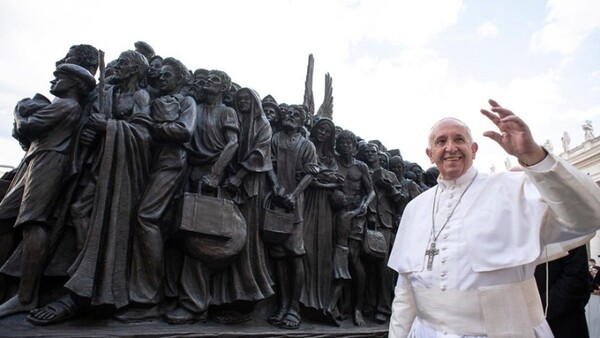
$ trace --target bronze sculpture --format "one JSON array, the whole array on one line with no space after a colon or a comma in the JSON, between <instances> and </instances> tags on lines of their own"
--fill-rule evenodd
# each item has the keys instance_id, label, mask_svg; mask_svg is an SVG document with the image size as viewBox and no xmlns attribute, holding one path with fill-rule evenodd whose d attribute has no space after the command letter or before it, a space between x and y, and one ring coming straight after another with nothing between
<instances>
[{"instance_id":1,"label":"bronze sculpture","mask_svg":"<svg viewBox=\"0 0 600 338\"><path fill-rule=\"evenodd\" d=\"M270 95L261 100L255 91L235 85L224 71L198 69L192 74L176 59L157 56L149 45L138 41L135 51L126 51L105 68L103 62L95 62L93 46L83 54L93 70L100 65L101 84L79 98L82 114L73 130L68 161L68 177L52 211L59 219L55 222L75 235L52 238L50 247L68 245L74 250L69 256L52 255L64 267L58 275L66 277L61 287L38 304L33 302L18 311L39 307L28 314L28 320L37 325L55 324L96 310L124 322L164 319L172 324L212 321L223 324L269 322L278 329L297 329L314 320L334 320L342 328L346 314L350 314L358 329L385 319L371 317L366 308L365 295L368 279L364 271L366 255L362 239L369 220L388 217L375 204L377 199L367 165L355 159L357 137L347 131L335 152L335 139L342 130L331 121L333 101L330 75L326 76L325 100L314 117L303 105L278 104ZM182 201L186 193L197 194L201 182L203 194L219 195L235 204L244 220L243 248L216 262L210 261L206 239L180 229ZM264 222L265 201L269 194L276 205L295 218L291 238L285 241L265 243ZM21 105L21 111L44 109L51 102L38 97ZM60 62L82 62L76 44ZM29 134L20 127L14 132L26 148L31 146ZM11 260L0 272L18 271ZM25 283L36 284L36 278L24 278ZM44 251L36 251L39 259L45 256ZM1 288L4 293L11 294L10 288ZM374 329L383 332L386 328L382 325ZM24 271L37 265L28 263ZM380 153L385 164L388 157Z\"/></svg>"}]
</instances>

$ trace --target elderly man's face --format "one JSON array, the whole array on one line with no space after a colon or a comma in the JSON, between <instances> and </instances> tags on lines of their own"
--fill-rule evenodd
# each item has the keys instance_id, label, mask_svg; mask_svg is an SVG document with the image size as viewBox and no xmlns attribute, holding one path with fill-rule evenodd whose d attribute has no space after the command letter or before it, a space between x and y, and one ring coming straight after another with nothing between
<instances>
[{"instance_id":1,"label":"elderly man's face","mask_svg":"<svg viewBox=\"0 0 600 338\"><path fill-rule=\"evenodd\" d=\"M137 73L137 69L127 57L119 57L114 67L114 74L117 79L122 80L128 79Z\"/></svg>"},{"instance_id":2,"label":"elderly man's face","mask_svg":"<svg viewBox=\"0 0 600 338\"><path fill-rule=\"evenodd\" d=\"M304 116L303 112L298 109L294 107L289 107L283 115L282 119L282 123L284 128L290 130L297 130L303 125L304 121Z\"/></svg>"},{"instance_id":3,"label":"elderly man's face","mask_svg":"<svg viewBox=\"0 0 600 338\"><path fill-rule=\"evenodd\" d=\"M441 122L433 133L433 137L430 146L425 150L432 163L436 165L440 171L441 179L450 180L456 179L466 172L472 165L478 146L477 144L470 139L467 130L464 125L457 121L453 120L446 120Z\"/></svg>"}]
</instances>

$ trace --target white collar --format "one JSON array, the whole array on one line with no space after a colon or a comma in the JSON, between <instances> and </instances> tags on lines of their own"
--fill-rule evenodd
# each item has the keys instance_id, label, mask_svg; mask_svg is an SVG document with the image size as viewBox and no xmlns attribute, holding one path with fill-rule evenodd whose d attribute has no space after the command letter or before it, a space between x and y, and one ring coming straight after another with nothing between
<instances>
[{"instance_id":1,"label":"white collar","mask_svg":"<svg viewBox=\"0 0 600 338\"><path fill-rule=\"evenodd\" d=\"M472 165L465 173L458 178L453 180L445 180L438 177L437 181L440 186L442 190L450 186L460 186L466 184L472 180L476 176L478 172L476 168Z\"/></svg>"}]
</instances>

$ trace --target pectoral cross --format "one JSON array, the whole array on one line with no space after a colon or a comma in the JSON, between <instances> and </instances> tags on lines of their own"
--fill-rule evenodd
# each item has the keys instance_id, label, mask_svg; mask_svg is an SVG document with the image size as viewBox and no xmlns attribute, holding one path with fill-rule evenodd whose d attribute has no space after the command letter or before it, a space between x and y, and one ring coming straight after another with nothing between
<instances>
[{"instance_id":1,"label":"pectoral cross","mask_svg":"<svg viewBox=\"0 0 600 338\"><path fill-rule=\"evenodd\" d=\"M432 269L432 267L434 256L439 254L439 249L436 249L436 243L434 240L431 244L429 249L427 251L426 249L425 255L428 256L427 263L427 270L431 271Z\"/></svg>"}]
</instances>

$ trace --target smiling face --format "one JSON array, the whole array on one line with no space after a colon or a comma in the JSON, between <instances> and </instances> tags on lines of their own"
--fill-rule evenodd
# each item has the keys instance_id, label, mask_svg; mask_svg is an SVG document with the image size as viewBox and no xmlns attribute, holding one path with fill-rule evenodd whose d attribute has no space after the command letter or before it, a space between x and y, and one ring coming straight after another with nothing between
<instances>
[{"instance_id":1,"label":"smiling face","mask_svg":"<svg viewBox=\"0 0 600 338\"><path fill-rule=\"evenodd\" d=\"M448 118L440 121L432 129L429 140L429 146L426 150L426 153L430 159L439 169L441 178L447 180L457 179L467 171L472 166L478 147L477 143L473 142L470 132L466 125L460 121L452 118Z\"/></svg>"}]
</instances>

